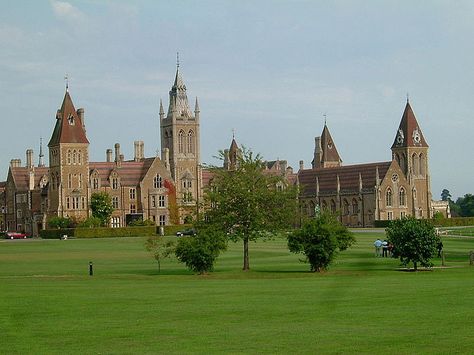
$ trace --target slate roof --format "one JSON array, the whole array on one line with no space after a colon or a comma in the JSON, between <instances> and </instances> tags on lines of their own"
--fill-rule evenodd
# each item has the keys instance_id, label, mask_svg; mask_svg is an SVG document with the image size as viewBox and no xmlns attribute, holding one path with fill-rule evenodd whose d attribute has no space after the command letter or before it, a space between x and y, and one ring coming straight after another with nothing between
<instances>
[{"instance_id":1,"label":"slate roof","mask_svg":"<svg viewBox=\"0 0 474 355\"><path fill-rule=\"evenodd\" d=\"M333 193L337 191L337 175L339 178L340 188L341 192L348 191L358 191L359 187L359 173L362 179L362 188L374 188L376 184L376 170L378 169L380 182L384 178L392 162L380 162L376 163L371 163L329 168L307 169L298 171L298 181L302 189L302 196L316 196L316 176L319 180L319 194L329 193Z\"/></svg>"},{"instance_id":2,"label":"slate roof","mask_svg":"<svg viewBox=\"0 0 474 355\"><path fill-rule=\"evenodd\" d=\"M121 162L121 166L117 167L115 162L90 162L89 165L90 173L95 170L98 171L102 186L110 186L109 177L113 170L116 170L120 178L121 185L126 186L138 186L150 168L155 159L156 158L147 158L142 161L137 162L135 161L125 161Z\"/></svg>"},{"instance_id":3,"label":"slate roof","mask_svg":"<svg viewBox=\"0 0 474 355\"><path fill-rule=\"evenodd\" d=\"M83 123L76 111L68 90L66 91L61 108L58 111L56 118L56 123L50 140L48 146L56 145L60 143L89 143L83 125ZM71 120L72 124L68 121Z\"/></svg>"}]
</instances>

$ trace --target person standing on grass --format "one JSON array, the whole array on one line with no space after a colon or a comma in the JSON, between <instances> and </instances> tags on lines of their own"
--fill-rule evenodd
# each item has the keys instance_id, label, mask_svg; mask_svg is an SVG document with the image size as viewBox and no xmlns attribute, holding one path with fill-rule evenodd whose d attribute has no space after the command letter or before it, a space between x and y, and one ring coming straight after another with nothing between
<instances>
[{"instance_id":1,"label":"person standing on grass","mask_svg":"<svg viewBox=\"0 0 474 355\"><path fill-rule=\"evenodd\" d=\"M383 240L382 245L382 257L388 257L388 242L385 240Z\"/></svg>"},{"instance_id":2,"label":"person standing on grass","mask_svg":"<svg viewBox=\"0 0 474 355\"><path fill-rule=\"evenodd\" d=\"M379 238L374 242L375 250L375 256L377 257L381 256L381 252L382 242Z\"/></svg>"}]
</instances>

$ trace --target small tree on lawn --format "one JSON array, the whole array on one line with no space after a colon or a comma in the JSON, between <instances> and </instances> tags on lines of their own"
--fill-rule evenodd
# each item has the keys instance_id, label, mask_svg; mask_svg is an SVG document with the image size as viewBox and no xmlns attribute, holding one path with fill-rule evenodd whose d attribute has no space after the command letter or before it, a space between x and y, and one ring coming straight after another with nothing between
<instances>
[{"instance_id":1,"label":"small tree on lawn","mask_svg":"<svg viewBox=\"0 0 474 355\"><path fill-rule=\"evenodd\" d=\"M186 236L179 239L175 250L175 254L179 261L185 263L189 269L200 274L204 274L213 270L214 264L221 251L225 250L227 245L225 239L220 232L208 227L198 227L199 229L196 236Z\"/></svg>"},{"instance_id":2,"label":"small tree on lawn","mask_svg":"<svg viewBox=\"0 0 474 355\"><path fill-rule=\"evenodd\" d=\"M437 235L433 226L428 220L416 219L413 216L401 219L392 221L386 231L389 241L394 245L394 256L399 257L401 262L405 266L412 261L416 272L418 264L424 267L432 267L430 259L436 255L436 248L440 239Z\"/></svg>"},{"instance_id":3,"label":"small tree on lawn","mask_svg":"<svg viewBox=\"0 0 474 355\"><path fill-rule=\"evenodd\" d=\"M166 258L168 258L172 255L175 250L175 243L172 241L165 241L163 236L151 236L145 241L145 246L146 250L150 252L153 258L157 261L158 265L158 272L161 273L161 261Z\"/></svg>"},{"instance_id":4,"label":"small tree on lawn","mask_svg":"<svg viewBox=\"0 0 474 355\"><path fill-rule=\"evenodd\" d=\"M249 242L259 239L273 236L278 232L292 226L296 219L297 209L296 188L287 185L282 176L274 176L265 173L265 165L260 155L255 155L249 150L242 148L242 154L237 157L238 161L235 168L230 170L212 167L213 179L206 195L206 207L204 223L211 226L223 236L235 241L243 240L243 271L249 270Z\"/></svg>"},{"instance_id":5,"label":"small tree on lawn","mask_svg":"<svg viewBox=\"0 0 474 355\"><path fill-rule=\"evenodd\" d=\"M59 229L68 228L71 226L72 222L72 220L66 217L62 217L54 216L56 217L52 217L48 220L48 224L49 228L55 228Z\"/></svg>"},{"instance_id":6,"label":"small tree on lawn","mask_svg":"<svg viewBox=\"0 0 474 355\"><path fill-rule=\"evenodd\" d=\"M316 272L320 272L326 270L334 259L339 251L345 250L355 242L355 238L347 228L338 221L336 217L327 211L323 211L314 218L307 220L300 229L289 235L288 240L288 247L291 252L304 254L306 258L304 261L310 264L311 271Z\"/></svg>"},{"instance_id":7,"label":"small tree on lawn","mask_svg":"<svg viewBox=\"0 0 474 355\"><path fill-rule=\"evenodd\" d=\"M102 226L107 226L109 222L111 216L114 209L112 205L111 197L108 193L104 192L99 192L91 194L91 204L92 216L100 219Z\"/></svg>"}]
</instances>

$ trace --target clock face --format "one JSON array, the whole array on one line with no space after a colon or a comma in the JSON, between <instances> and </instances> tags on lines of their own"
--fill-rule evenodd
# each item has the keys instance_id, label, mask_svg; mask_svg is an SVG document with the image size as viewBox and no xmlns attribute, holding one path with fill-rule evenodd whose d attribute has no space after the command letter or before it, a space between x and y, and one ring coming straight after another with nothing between
<instances>
[{"instance_id":1,"label":"clock face","mask_svg":"<svg viewBox=\"0 0 474 355\"><path fill-rule=\"evenodd\" d=\"M393 182L397 182L399 178L398 174L394 173L396 174L393 174L391 179L392 179Z\"/></svg>"}]
</instances>

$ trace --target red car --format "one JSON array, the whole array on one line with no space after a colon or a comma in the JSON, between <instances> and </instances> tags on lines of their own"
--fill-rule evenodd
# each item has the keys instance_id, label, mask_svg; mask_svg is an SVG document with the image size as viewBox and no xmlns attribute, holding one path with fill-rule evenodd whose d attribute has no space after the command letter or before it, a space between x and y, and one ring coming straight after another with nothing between
<instances>
[{"instance_id":1,"label":"red car","mask_svg":"<svg viewBox=\"0 0 474 355\"><path fill-rule=\"evenodd\" d=\"M5 235L5 239L26 239L27 237L28 236L24 233L14 232L7 232L3 235Z\"/></svg>"}]
</instances>

